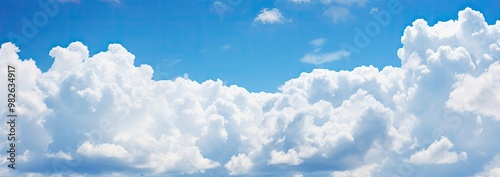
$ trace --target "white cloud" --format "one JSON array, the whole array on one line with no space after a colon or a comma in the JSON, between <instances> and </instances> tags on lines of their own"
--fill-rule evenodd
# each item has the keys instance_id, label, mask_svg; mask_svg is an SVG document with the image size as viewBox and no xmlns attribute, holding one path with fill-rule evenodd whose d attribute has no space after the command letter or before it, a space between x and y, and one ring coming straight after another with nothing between
<instances>
[{"instance_id":1,"label":"white cloud","mask_svg":"<svg viewBox=\"0 0 500 177\"><path fill-rule=\"evenodd\" d=\"M377 167L379 165L375 164L368 164L370 165L365 165L356 169L348 171L344 171L334 172L330 175L333 177L371 177L373 172Z\"/></svg>"},{"instance_id":2,"label":"white cloud","mask_svg":"<svg viewBox=\"0 0 500 177\"><path fill-rule=\"evenodd\" d=\"M410 156L409 162L419 164L442 164L455 163L461 160L467 160L467 152L462 152L459 154L453 151L450 151L454 146L449 139L445 137L441 137L439 141L435 141L426 149L420 151Z\"/></svg>"},{"instance_id":3,"label":"white cloud","mask_svg":"<svg viewBox=\"0 0 500 177\"><path fill-rule=\"evenodd\" d=\"M478 177L495 177L500 176L500 167L496 167L496 168L491 169L488 171L478 175Z\"/></svg>"},{"instance_id":4,"label":"white cloud","mask_svg":"<svg viewBox=\"0 0 500 177\"><path fill-rule=\"evenodd\" d=\"M484 171L475 174L475 177L495 177L500 176L500 155L498 154L496 154L491 161L487 163L484 167Z\"/></svg>"},{"instance_id":5,"label":"white cloud","mask_svg":"<svg viewBox=\"0 0 500 177\"><path fill-rule=\"evenodd\" d=\"M304 160L302 160L298 157L298 153L293 149L289 149L287 153L280 151L279 152L274 150L271 153L271 158L269 162L269 164L282 164L295 165L299 165Z\"/></svg>"},{"instance_id":6,"label":"white cloud","mask_svg":"<svg viewBox=\"0 0 500 177\"><path fill-rule=\"evenodd\" d=\"M114 3L118 3L118 4L122 2L119 0L102 0L100 1Z\"/></svg>"},{"instance_id":7,"label":"white cloud","mask_svg":"<svg viewBox=\"0 0 500 177\"><path fill-rule=\"evenodd\" d=\"M348 51L342 50L340 50L338 51L326 53L308 53L303 57L299 60L305 63L316 64L314 65L319 65L330 62L342 59L347 57L351 55L350 54Z\"/></svg>"},{"instance_id":8,"label":"white cloud","mask_svg":"<svg viewBox=\"0 0 500 177\"><path fill-rule=\"evenodd\" d=\"M480 75L476 77L466 74L457 75L457 81L454 85L454 90L450 94L449 100L446 103L447 106L457 111L467 111L474 112L481 115L490 116L497 120L500 120L500 109L495 105L500 105L500 93L497 92L500 90L500 63L497 61L492 64Z\"/></svg>"},{"instance_id":9,"label":"white cloud","mask_svg":"<svg viewBox=\"0 0 500 177\"><path fill-rule=\"evenodd\" d=\"M7 68L8 64L15 65L18 70L17 110L20 117L17 121L24 131L16 137L22 144L18 165L23 167L15 171L1 172L10 176L85 175L97 165L101 171L92 172L103 176L127 169L128 175L175 175L179 174L210 175L246 174L251 175L287 171L289 176L298 173L307 175L304 169L326 171L326 175L407 176L438 176L443 173L455 176L462 174L494 175L499 171L491 155L497 154L500 144L496 139L500 122L494 104L499 103L498 74L500 23L488 26L480 13L467 8L459 13L458 19L430 26L423 20L417 20L406 29L401 39L403 46L397 53L401 61L401 67L388 66L380 69L370 66L358 66L349 71L336 71L316 69L289 80L282 85L277 93L252 93L241 87L224 85L221 80L198 82L182 77L171 80L152 80L154 69L148 65L134 65L135 56L119 44L111 44L106 51L90 56L87 47L78 41L66 47L56 47L49 52L55 62L47 72L42 72L32 60L19 60L18 48L11 43L2 44L0 48L0 68ZM426 163L447 163L447 168L437 165L430 165L423 175L419 165ZM0 100L6 100L6 89L0 89ZM54 172L53 165L72 172ZM318 63L331 59L314 58L309 60ZM7 70L1 69L0 76L5 80ZM318 169L313 164L332 164ZM402 174L394 169L413 169ZM467 158L467 169L459 161ZM492 91L485 97L481 97L485 90ZM0 146L0 151L7 151L7 146ZM0 133L9 134L4 127ZM5 117L6 111L3 107L1 113ZM6 154L0 154L1 158L6 159ZM473 152L480 152L486 155L478 155ZM471 131L481 129L482 133Z\"/></svg>"},{"instance_id":10,"label":"white cloud","mask_svg":"<svg viewBox=\"0 0 500 177\"><path fill-rule=\"evenodd\" d=\"M312 1L310 0L290 0L288 1L296 4L306 3L310 3Z\"/></svg>"},{"instance_id":11,"label":"white cloud","mask_svg":"<svg viewBox=\"0 0 500 177\"><path fill-rule=\"evenodd\" d=\"M354 17L350 11L350 10L344 7L340 6L332 6L325 10L324 9L323 15L327 17L331 18L332 22L335 23L346 21L353 18Z\"/></svg>"},{"instance_id":12,"label":"white cloud","mask_svg":"<svg viewBox=\"0 0 500 177\"><path fill-rule=\"evenodd\" d=\"M324 38L317 38L315 39L310 41L311 44L317 47L321 47L326 41L326 39Z\"/></svg>"},{"instance_id":13,"label":"white cloud","mask_svg":"<svg viewBox=\"0 0 500 177\"><path fill-rule=\"evenodd\" d=\"M271 24L279 24L284 23L291 22L291 18L285 18L277 7L269 10L270 9L264 8L259 13L254 19L254 23Z\"/></svg>"},{"instance_id":14,"label":"white cloud","mask_svg":"<svg viewBox=\"0 0 500 177\"><path fill-rule=\"evenodd\" d=\"M252 161L251 161L247 155L243 154L239 154L236 156L232 156L230 161L226 163L225 168L227 168L229 170L229 174L232 175L238 175L248 173L251 169L253 165Z\"/></svg>"}]
</instances>

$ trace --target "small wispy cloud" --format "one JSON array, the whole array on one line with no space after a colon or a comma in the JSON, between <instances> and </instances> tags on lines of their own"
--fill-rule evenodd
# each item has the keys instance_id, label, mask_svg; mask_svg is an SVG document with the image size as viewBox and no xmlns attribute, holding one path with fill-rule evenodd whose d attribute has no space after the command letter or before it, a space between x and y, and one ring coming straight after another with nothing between
<instances>
[{"instance_id":1,"label":"small wispy cloud","mask_svg":"<svg viewBox=\"0 0 500 177\"><path fill-rule=\"evenodd\" d=\"M319 51L311 53L307 53L300 61L306 63L317 65L319 65L330 62L342 59L343 58L350 56L350 52L349 52L345 50L338 50L338 51L326 53L322 53Z\"/></svg>"},{"instance_id":2,"label":"small wispy cloud","mask_svg":"<svg viewBox=\"0 0 500 177\"><path fill-rule=\"evenodd\" d=\"M344 7L340 6L331 6L331 7L324 11L323 15L328 17L331 18L333 23L335 23L348 20L349 19L353 18L353 16L350 11L350 10Z\"/></svg>"},{"instance_id":3,"label":"small wispy cloud","mask_svg":"<svg viewBox=\"0 0 500 177\"><path fill-rule=\"evenodd\" d=\"M293 21L292 20L291 18L285 18L282 14L278 8L274 8L269 10L268 8L265 8L260 11L260 13L254 19L254 23L271 24L280 24L285 23Z\"/></svg>"},{"instance_id":4,"label":"small wispy cloud","mask_svg":"<svg viewBox=\"0 0 500 177\"><path fill-rule=\"evenodd\" d=\"M289 0L289 2L297 4L308 3L312 2L310 1L312 0Z\"/></svg>"},{"instance_id":5,"label":"small wispy cloud","mask_svg":"<svg viewBox=\"0 0 500 177\"><path fill-rule=\"evenodd\" d=\"M324 38L318 38L316 39L315 39L311 41L310 40L310 44L311 44L317 47L321 47L326 41L326 39Z\"/></svg>"}]
</instances>

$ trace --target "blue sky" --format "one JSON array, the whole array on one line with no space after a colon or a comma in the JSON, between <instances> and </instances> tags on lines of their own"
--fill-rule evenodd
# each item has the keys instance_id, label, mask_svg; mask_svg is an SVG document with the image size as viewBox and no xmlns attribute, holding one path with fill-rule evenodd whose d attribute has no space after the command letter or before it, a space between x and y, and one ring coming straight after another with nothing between
<instances>
[{"instance_id":1,"label":"blue sky","mask_svg":"<svg viewBox=\"0 0 500 177\"><path fill-rule=\"evenodd\" d=\"M467 7L481 11L490 25L499 18L498 3L487 3L476 1L459 1L451 3L444 3L432 1L400 1L402 12L398 14L392 14L390 23L375 36L370 38L370 43L359 51L339 60L318 65L304 63L299 60L306 54L320 48L322 52L333 52L341 49L340 44L344 42L352 45L356 34L355 27L362 29L375 18L369 13L372 8L387 10L389 1L379 0L368 1L362 4L340 5L335 3L325 4L320 2L304 3L295 3L284 0L273 1L263 0L243 1L239 0L223 1L218 5L212 0L183 1L179 0L159 1L72 1L62 4L55 17L50 17L45 25L37 28L38 33L24 43L20 42L15 43L21 48L20 57L32 57L43 71L47 70L53 62L47 51L56 46L66 46L71 42L80 41L87 45L92 54L105 50L109 43L120 43L136 56L136 65L147 64L158 69L154 79L170 79L188 74L190 78L200 82L209 79L221 79L229 85L235 84L246 88L251 91L261 91L276 92L278 87L290 78L296 77L302 72L309 72L314 68L324 68L336 70L351 70L355 67L363 65L372 65L379 68L390 65L395 66L401 65L395 51L402 46L400 40L403 30L417 18L425 19L431 25L440 20L449 20L457 17L456 12ZM23 17L32 22L32 17L42 8L31 1L18 1L6 0L1 2L1 17L0 42L7 42L9 33L22 34ZM285 18L291 19L291 22L276 24L261 24L253 21L263 8L277 8ZM348 9L351 14L342 16L335 22L323 12L333 6ZM325 39L324 45L318 48L309 42L318 38Z\"/></svg>"},{"instance_id":2,"label":"blue sky","mask_svg":"<svg viewBox=\"0 0 500 177\"><path fill-rule=\"evenodd\" d=\"M16 141L0 140L0 152L9 152L11 142L16 144L16 169L8 168L10 154L1 153L0 176L40 177L51 176L210 176L368 177L407 176L412 177L453 176L500 177L500 108L500 4L496 1L476 1L356 0L173 0L169 1L95 0L38 0L28 1L0 0L0 83L6 84L8 66L14 66L16 79ZM0 116L7 122L8 106L0 106ZM8 89L0 89L0 100L8 100ZM0 125L0 134L6 135L12 130Z\"/></svg>"}]
</instances>

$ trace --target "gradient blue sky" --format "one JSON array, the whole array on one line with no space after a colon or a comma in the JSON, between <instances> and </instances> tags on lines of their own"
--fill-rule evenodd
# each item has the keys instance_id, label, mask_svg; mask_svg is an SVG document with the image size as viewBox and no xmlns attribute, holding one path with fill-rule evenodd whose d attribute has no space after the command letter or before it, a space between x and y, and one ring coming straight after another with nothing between
<instances>
[{"instance_id":1,"label":"gradient blue sky","mask_svg":"<svg viewBox=\"0 0 500 177\"><path fill-rule=\"evenodd\" d=\"M290 78L296 77L302 72L309 72L314 68L325 68L335 70L351 70L355 67L363 65L372 65L379 68L390 65L395 66L401 65L395 51L402 46L400 39L404 29L416 19L423 18L431 25L437 22L457 18L457 11L470 7L483 13L489 25L500 19L500 4L493 1L462 0L451 3L431 0L417 1L401 1L402 13L393 15L388 26L382 28L379 34L372 38L368 46L346 58L319 65L304 63L300 61L303 56L317 48L309 43L313 39L322 38L326 40L320 51L331 52L339 50L342 42L352 44L356 27L363 29L367 23L374 20L370 12L371 8L387 9L387 0L373 0L361 5L338 5L349 10L352 15L341 17L347 19L334 22L322 12L332 6L319 2L298 4L285 0L219 1L227 7L226 11L216 8L214 0L117 1L80 0L67 2L61 5L57 14L49 19L47 24L38 28L38 33L25 43L19 42L14 43L21 49L20 58L34 58L42 71L46 71L53 63L53 59L48 55L48 51L55 46L66 46L73 41L80 41L88 46L91 55L106 50L109 43L119 43L136 56L135 64L150 64L155 70L155 79L170 79L188 74L189 78L201 82L208 79L221 79L228 85L236 84L252 91L276 92L278 87ZM9 42L8 33L22 34L23 18L31 20L35 13L42 9L35 1L21 0L1 0L0 5L0 43ZM292 18L291 22L279 24L267 24L255 23L254 19L263 8L278 8L285 18Z\"/></svg>"}]
</instances>

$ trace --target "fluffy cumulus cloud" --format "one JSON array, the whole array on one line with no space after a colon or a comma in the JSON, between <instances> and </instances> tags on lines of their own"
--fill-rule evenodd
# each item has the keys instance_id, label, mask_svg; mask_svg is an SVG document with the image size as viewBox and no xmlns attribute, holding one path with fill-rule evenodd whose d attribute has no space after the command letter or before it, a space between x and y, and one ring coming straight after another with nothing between
<instances>
[{"instance_id":1,"label":"fluffy cumulus cloud","mask_svg":"<svg viewBox=\"0 0 500 177\"><path fill-rule=\"evenodd\" d=\"M367 164L369 165L364 165L358 168L353 170L341 171L337 171L332 173L331 176L334 177L371 177L374 170L377 166L377 164Z\"/></svg>"},{"instance_id":2,"label":"fluffy cumulus cloud","mask_svg":"<svg viewBox=\"0 0 500 177\"><path fill-rule=\"evenodd\" d=\"M317 65L322 65L322 64L338 60L349 57L351 53L345 50L340 50L332 52L329 52L323 53L321 48L326 41L326 39L322 38L316 38L318 39L311 40L309 43L317 48L313 50L313 51L306 54L300 59L301 62L306 63Z\"/></svg>"},{"instance_id":3,"label":"fluffy cumulus cloud","mask_svg":"<svg viewBox=\"0 0 500 177\"><path fill-rule=\"evenodd\" d=\"M430 25L425 20L417 20L407 27L401 39L403 46L397 52L402 64L401 68L388 66L380 69L370 66L361 66L349 71L336 71L316 69L285 82L277 93L253 93L237 86L225 86L221 80L208 80L201 83L182 77L172 80L152 80L154 71L150 65L134 65L135 56L119 44L110 44L107 50L91 56L86 46L78 41L63 47L55 47L49 53L55 61L49 70L43 73L32 59L19 59L17 47L11 43L1 44L0 52L0 78L5 81L7 65L16 66L18 127L17 170L0 169L2 176L30 176L69 175L127 176L144 174L148 176L178 175L213 176L240 175L263 176L460 176L498 176L499 168L498 161L500 114L497 107L500 102L499 58L500 54L500 22L487 25L481 13L468 8L459 12L458 19ZM255 20L268 23L284 21L277 9L266 10ZM0 151L7 152L8 141L2 140ZM0 100L6 100L6 89L1 89ZM1 134L9 134L5 125L0 128ZM3 107L1 113L4 118L7 113ZM7 159L4 152L0 158ZM4 160L3 167L9 162Z\"/></svg>"},{"instance_id":4,"label":"fluffy cumulus cloud","mask_svg":"<svg viewBox=\"0 0 500 177\"><path fill-rule=\"evenodd\" d=\"M254 23L271 24L277 24L291 22L292 20L291 18L287 18L282 15L281 11L277 8L269 9L265 8L260 11L260 13L254 19Z\"/></svg>"}]
</instances>

